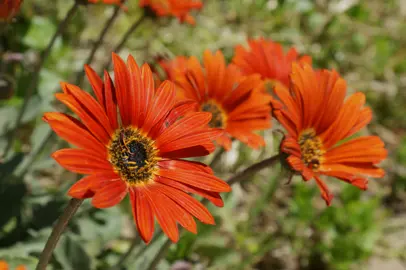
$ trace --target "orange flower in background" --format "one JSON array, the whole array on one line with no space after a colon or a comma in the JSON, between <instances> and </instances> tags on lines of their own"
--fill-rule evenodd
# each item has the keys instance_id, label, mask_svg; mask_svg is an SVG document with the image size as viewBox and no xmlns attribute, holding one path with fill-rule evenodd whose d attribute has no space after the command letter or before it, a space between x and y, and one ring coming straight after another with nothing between
<instances>
[{"instance_id":1,"label":"orange flower in background","mask_svg":"<svg viewBox=\"0 0 406 270\"><path fill-rule=\"evenodd\" d=\"M154 217L171 240L175 242L179 239L177 223L194 233L197 231L194 217L207 224L214 224L214 219L205 207L188 193L197 194L209 200L218 207L224 204L218 192L229 192L230 188L225 182L214 176L211 169L202 163L181 159L207 155L215 150L212 140L219 136L219 131L206 127L212 116L208 113L191 111L192 103L187 101L175 103L175 92L173 83L166 81L155 90L152 72L147 64L139 68L131 55L126 63L118 56L113 53L114 77L114 84L106 71L103 82L91 68L86 65L86 72L97 99L74 85L62 83L63 92L55 96L79 116L80 121L66 114L54 112L45 114L44 119L58 135L79 148L75 149L63 149L55 152L52 157L65 168L74 172L88 175L73 185L69 191L69 195L79 199L92 198L92 204L99 209L115 206L129 193L134 218L139 234L147 244L151 239L154 231Z\"/></svg>"},{"instance_id":2,"label":"orange flower in background","mask_svg":"<svg viewBox=\"0 0 406 270\"><path fill-rule=\"evenodd\" d=\"M231 147L231 136L254 148L265 145L263 138L252 132L270 128L271 124L270 119L270 108L269 103L272 97L264 91L263 84L259 75L242 76L238 70L234 65L226 65L223 54L219 51L214 54L207 50L204 53L203 67L199 62L196 57L190 57L187 63L187 71L176 73L176 82L185 98L195 100L198 104L197 110L206 112L210 112L214 115L209 123L209 127L224 129L224 134L216 140L221 145L228 151Z\"/></svg>"},{"instance_id":3,"label":"orange flower in background","mask_svg":"<svg viewBox=\"0 0 406 270\"><path fill-rule=\"evenodd\" d=\"M235 48L235 55L232 62L240 68L243 74L247 75L256 74L260 74L262 79L270 81L274 84L276 83L280 83L289 88L289 75L291 72L292 63L297 61L302 63L306 62L311 64L311 58L308 56L299 57L295 48L291 48L285 55L281 44L262 38L255 40L248 40L249 50L245 49L243 46L239 45Z\"/></svg>"},{"instance_id":4,"label":"orange flower in background","mask_svg":"<svg viewBox=\"0 0 406 270\"><path fill-rule=\"evenodd\" d=\"M368 189L366 176L377 177L384 177L384 171L376 166L387 156L387 152L384 148L384 144L378 136L363 136L355 138L350 138L372 120L372 110L368 107L364 107L365 97L363 93L357 92L344 101L346 94L346 82L334 71L323 70L316 72L307 64L301 65L294 63L291 78L291 90L279 85L275 86L274 91L279 100L274 100L272 104L274 108L274 115L287 131L287 134L281 143L280 150L286 157L286 161L292 170L302 175L305 182L314 178L321 191L322 198L330 205L332 196L324 182L320 179L320 175L332 176L364 190Z\"/></svg>"},{"instance_id":5,"label":"orange flower in background","mask_svg":"<svg viewBox=\"0 0 406 270\"><path fill-rule=\"evenodd\" d=\"M172 16L177 17L180 22L186 22L193 25L195 24L195 19L188 13L193 9L200 9L203 7L203 3L199 0L140 0L139 5L141 7L149 7L156 15L161 17L164 16Z\"/></svg>"},{"instance_id":6,"label":"orange flower in background","mask_svg":"<svg viewBox=\"0 0 406 270\"><path fill-rule=\"evenodd\" d=\"M0 0L0 19L8 20L14 17L19 10L20 10L20 6L22 2L22 0Z\"/></svg>"},{"instance_id":7,"label":"orange flower in background","mask_svg":"<svg viewBox=\"0 0 406 270\"><path fill-rule=\"evenodd\" d=\"M184 56L178 56L173 59L166 59L164 58L158 59L158 63L164 71L167 79L174 81L177 73L181 72L182 73L186 72L187 68L187 66L188 58Z\"/></svg>"},{"instance_id":8,"label":"orange flower in background","mask_svg":"<svg viewBox=\"0 0 406 270\"><path fill-rule=\"evenodd\" d=\"M2 260L0 260L0 270L12 270L9 268L9 264L6 261ZM20 265L16 267L15 270L27 270L27 269L24 265Z\"/></svg>"}]
</instances>

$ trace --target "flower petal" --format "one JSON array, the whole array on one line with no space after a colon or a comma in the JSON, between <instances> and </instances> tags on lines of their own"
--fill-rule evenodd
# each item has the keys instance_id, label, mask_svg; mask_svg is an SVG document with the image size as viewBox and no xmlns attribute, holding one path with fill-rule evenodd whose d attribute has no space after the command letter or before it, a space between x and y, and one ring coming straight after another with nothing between
<instances>
[{"instance_id":1,"label":"flower petal","mask_svg":"<svg viewBox=\"0 0 406 270\"><path fill-rule=\"evenodd\" d=\"M144 188L131 187L129 190L130 197L130 201L132 206L132 211L135 222L140 236L146 244L151 241L154 231L154 214L153 210L149 201L149 197L144 194Z\"/></svg>"},{"instance_id":2,"label":"flower petal","mask_svg":"<svg viewBox=\"0 0 406 270\"><path fill-rule=\"evenodd\" d=\"M96 190L95 194L93 197L92 201L92 205L97 208L108 208L116 205L122 201L126 195L128 190L126 185L124 181L120 180L116 180L118 181L111 181L107 183L101 188Z\"/></svg>"},{"instance_id":3,"label":"flower petal","mask_svg":"<svg viewBox=\"0 0 406 270\"><path fill-rule=\"evenodd\" d=\"M227 183L213 175L201 172L195 171L194 172L179 170L175 171L166 169L159 169L158 175L175 180L176 181L183 183L202 189L210 191L219 192L227 192L231 191L231 187Z\"/></svg>"}]
</instances>

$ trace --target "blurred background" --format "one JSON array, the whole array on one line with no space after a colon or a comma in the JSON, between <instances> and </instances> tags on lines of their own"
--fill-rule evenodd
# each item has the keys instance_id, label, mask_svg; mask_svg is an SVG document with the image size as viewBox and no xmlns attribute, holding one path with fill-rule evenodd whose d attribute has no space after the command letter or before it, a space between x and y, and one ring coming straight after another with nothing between
<instances>
[{"instance_id":1,"label":"blurred background","mask_svg":"<svg viewBox=\"0 0 406 270\"><path fill-rule=\"evenodd\" d=\"M217 221L217 226L199 225L198 236L185 231L177 244L167 245L164 235L157 235L149 246L132 244L136 234L127 200L119 206L103 210L94 209L88 201L83 204L58 244L50 269L109 269L120 260L130 247L134 247L118 269L293 269L304 270L345 269L406 270L406 0L314 0L205 0L202 12L194 13L197 22L194 27L170 18L156 19L147 18L129 38L120 53L123 58L132 53L139 64L146 62L155 65L157 58L163 56L171 58L178 55L194 55L200 58L205 49L222 50L230 61L236 44L246 44L248 38L265 37L281 43L287 48L294 46L300 53L312 56L314 67L335 69L346 79L349 93L362 90L374 112L374 119L364 133L377 134L385 141L390 156L382 165L387 173L384 179L371 180L367 192L333 179L326 180L336 196L331 207L326 207L314 183L303 183L299 176L286 186L287 174L279 167L265 170L233 187L233 192L225 196L225 207L210 209ZM80 76L85 62L104 25L115 11L115 7L106 5L80 6L64 33L57 40L39 75L38 86L29 98L17 132L13 130L40 55L49 42L59 23L72 5L73 1L61 0L50 1L24 0L20 13L7 25L1 24L0 79L0 257L14 266L22 263L32 270L54 223L69 199L65 193L78 177L60 167L50 157L50 153L67 145L52 136L48 126L40 119L44 112L64 109L54 98L54 93L60 92L59 81L75 82ZM217 175L225 179L244 168L277 152L280 135L274 135L270 129L264 133L268 146L255 151L235 141L231 151L223 155L214 168ZM127 30L143 13L136 1L128 0L127 11L121 10L100 48L96 53L92 65L100 74L111 56L111 52ZM14 135L12 147L3 155L10 137ZM213 155L203 160L209 163ZM87 81L83 87L90 91Z\"/></svg>"}]
</instances>

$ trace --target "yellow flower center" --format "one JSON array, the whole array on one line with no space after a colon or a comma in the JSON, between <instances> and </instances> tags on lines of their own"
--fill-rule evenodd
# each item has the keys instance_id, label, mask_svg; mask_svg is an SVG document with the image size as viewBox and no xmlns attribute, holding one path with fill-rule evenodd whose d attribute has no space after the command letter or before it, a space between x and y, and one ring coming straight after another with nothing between
<instances>
[{"instance_id":1,"label":"yellow flower center","mask_svg":"<svg viewBox=\"0 0 406 270\"><path fill-rule=\"evenodd\" d=\"M323 145L321 140L317 135L316 137L316 133L313 128L302 131L297 142L300 146L302 160L306 165L316 171L320 166L322 155L326 152L323 149Z\"/></svg>"},{"instance_id":2,"label":"yellow flower center","mask_svg":"<svg viewBox=\"0 0 406 270\"><path fill-rule=\"evenodd\" d=\"M209 123L208 125L212 128L225 128L226 120L226 114L222 107L216 102L213 100L209 100L201 105L200 110L205 112L209 112L212 113L212 118Z\"/></svg>"},{"instance_id":3,"label":"yellow flower center","mask_svg":"<svg viewBox=\"0 0 406 270\"><path fill-rule=\"evenodd\" d=\"M121 177L126 182L131 185L135 185L145 183L151 180L157 169L157 163L159 159L158 155L158 150L156 149L154 141L144 135L137 129L133 127L119 128L114 135L109 145L109 162L113 165L114 169Z\"/></svg>"}]
</instances>

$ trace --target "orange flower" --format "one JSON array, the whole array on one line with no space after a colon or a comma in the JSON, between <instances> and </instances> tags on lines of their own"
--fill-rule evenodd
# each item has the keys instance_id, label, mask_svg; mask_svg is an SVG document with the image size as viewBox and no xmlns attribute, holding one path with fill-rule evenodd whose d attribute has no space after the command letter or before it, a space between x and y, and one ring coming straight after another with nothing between
<instances>
[{"instance_id":1,"label":"orange flower","mask_svg":"<svg viewBox=\"0 0 406 270\"><path fill-rule=\"evenodd\" d=\"M0 270L10 270L9 266L7 262L3 260L0 260ZM16 267L15 270L27 270L27 269L24 265L20 265Z\"/></svg>"},{"instance_id":2,"label":"orange flower","mask_svg":"<svg viewBox=\"0 0 406 270\"><path fill-rule=\"evenodd\" d=\"M254 75L243 77L234 65L226 65L223 54L219 51L214 54L207 50L204 53L204 64L202 67L196 57L190 57L187 63L187 71L176 73L176 82L185 98L197 101L199 105L198 110L203 111L210 112L214 115L209 123L210 127L223 129L225 134L216 140L221 145L228 151L231 147L231 141L230 137L234 137L253 148L257 148L266 144L262 137L252 132L267 129L271 126L270 117L270 110L269 103L272 97L265 92L259 75Z\"/></svg>"},{"instance_id":3,"label":"orange flower","mask_svg":"<svg viewBox=\"0 0 406 270\"><path fill-rule=\"evenodd\" d=\"M187 68L187 66L188 58L184 56L178 56L173 59L170 60L163 58L158 59L158 64L161 66L165 73L167 78L172 81L174 81L176 76L176 73L180 72L182 73L186 72Z\"/></svg>"},{"instance_id":4,"label":"orange flower","mask_svg":"<svg viewBox=\"0 0 406 270\"><path fill-rule=\"evenodd\" d=\"M185 21L190 24L194 25L195 21L193 17L188 13L192 9L202 9L203 3L199 0L140 0L139 5L141 7L148 7L158 16L173 16L178 18L181 23Z\"/></svg>"},{"instance_id":5,"label":"orange flower","mask_svg":"<svg viewBox=\"0 0 406 270\"><path fill-rule=\"evenodd\" d=\"M211 141L219 135L219 130L207 128L207 124L212 117L209 113L189 111L193 105L189 102L175 103L175 92L173 83L165 81L155 90L152 74L148 65L144 64L140 70L133 57L129 56L127 64L118 56L113 53L114 75L114 85L107 72L104 73L104 83L90 67L86 66L86 72L97 99L74 85L62 83L63 92L55 96L79 116L81 122L66 114L54 112L45 114L44 119L60 137L79 147L79 149L63 149L53 153L53 158L66 169L82 174L89 174L72 186L68 194L79 199L92 198L92 205L98 208L105 208L115 206L129 193L135 222L140 235L147 244L151 240L154 230L154 215L164 231L172 241L176 242L179 237L177 223L195 234L197 230L193 216L206 224L214 224L214 219L207 209L197 200L186 193L197 194L209 200L218 207L224 205L218 192L229 192L230 188L225 182L214 176L211 169L202 163L185 160L181 158L209 155L216 148Z\"/></svg>"},{"instance_id":6,"label":"orange flower","mask_svg":"<svg viewBox=\"0 0 406 270\"><path fill-rule=\"evenodd\" d=\"M291 75L291 89L289 90L282 86L275 86L274 90L279 101L274 100L272 104L274 108L274 115L288 132L281 144L280 149L288 164L293 171L300 173L305 181L315 179L321 191L322 197L329 206L333 196L320 178L321 175L332 176L365 190L367 189L367 181L366 176L383 177L385 172L376 166L387 156L387 152L384 148L384 144L378 136L363 136L355 138L350 138L372 120L372 110L368 107L364 107L365 97L363 93L357 92L344 101L346 93L346 82L334 71L323 70L316 72L307 64L299 65L294 62Z\"/></svg>"},{"instance_id":7,"label":"orange flower","mask_svg":"<svg viewBox=\"0 0 406 270\"><path fill-rule=\"evenodd\" d=\"M14 17L19 10L22 2L22 0L1 0L0 3L0 19L8 20Z\"/></svg>"},{"instance_id":8,"label":"orange flower","mask_svg":"<svg viewBox=\"0 0 406 270\"><path fill-rule=\"evenodd\" d=\"M256 73L260 74L262 79L272 82L273 84L280 83L289 88L289 75L291 72L292 63L298 61L302 63L304 62L311 63L311 58L308 56L298 57L298 54L295 48L291 48L285 55L281 44L262 38L255 40L248 40L250 50L246 50L243 46L239 45L235 48L235 55L232 62L239 67L243 74L247 75L256 74Z\"/></svg>"}]
</instances>

